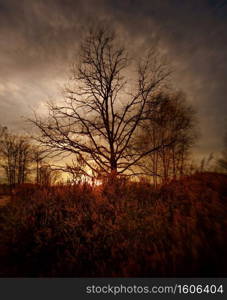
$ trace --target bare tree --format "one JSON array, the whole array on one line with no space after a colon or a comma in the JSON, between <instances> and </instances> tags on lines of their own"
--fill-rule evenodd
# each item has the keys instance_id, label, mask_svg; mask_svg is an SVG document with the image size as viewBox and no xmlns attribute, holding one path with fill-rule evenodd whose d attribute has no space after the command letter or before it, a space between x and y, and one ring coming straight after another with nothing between
<instances>
[{"instance_id":1,"label":"bare tree","mask_svg":"<svg viewBox=\"0 0 227 300\"><path fill-rule=\"evenodd\" d=\"M17 163L17 183L20 184L25 182L27 178L27 176L29 172L29 165L31 161L31 145L26 137L19 137L17 143L18 158Z\"/></svg>"},{"instance_id":2,"label":"bare tree","mask_svg":"<svg viewBox=\"0 0 227 300\"><path fill-rule=\"evenodd\" d=\"M226 173L227 171L227 133L224 138L224 150L222 152L222 156L219 160L218 158L218 162L217 165L220 170Z\"/></svg>"},{"instance_id":3,"label":"bare tree","mask_svg":"<svg viewBox=\"0 0 227 300\"><path fill-rule=\"evenodd\" d=\"M48 148L61 153L67 152L74 154L79 161L80 170L81 174L89 175L93 172L96 176L112 174L133 174L135 165L147 155L169 145L172 141L163 139L161 143L144 150L133 147L134 139L143 121L148 118L147 109L156 110L158 100L154 96L164 83L169 74L166 66L154 50L150 51L137 64L133 59L129 59L127 51L119 42L114 31L97 26L89 32L81 44L78 63L73 64L71 82L65 89L65 101L61 104L49 103L49 117L45 120L36 116L32 121L40 130L41 134L37 139Z\"/></svg>"},{"instance_id":4,"label":"bare tree","mask_svg":"<svg viewBox=\"0 0 227 300\"><path fill-rule=\"evenodd\" d=\"M4 136L5 132L7 131L7 127L4 127L0 125L0 166L2 166L3 161L4 157L3 159L2 147L2 143ZM5 173L1 172L3 170L0 170L1 178L2 176L4 179L3 174Z\"/></svg>"},{"instance_id":5,"label":"bare tree","mask_svg":"<svg viewBox=\"0 0 227 300\"><path fill-rule=\"evenodd\" d=\"M0 124L0 141L1 141L6 131L7 131L7 127L5 126L1 126Z\"/></svg>"},{"instance_id":6,"label":"bare tree","mask_svg":"<svg viewBox=\"0 0 227 300\"><path fill-rule=\"evenodd\" d=\"M159 103L155 113L148 111L150 119L143 121L143 129L138 139L139 146L148 149L153 146L162 145L166 140L173 141L166 147L162 147L157 151L149 154L145 159L141 165L141 168L147 172L147 174L153 175L153 182L156 187L158 181L166 182L172 178L176 178L183 175L187 168L186 166L189 155L189 151L195 140L196 134L194 124L194 112L190 105L186 103L185 95L179 92L177 93L161 93L155 97L159 97Z\"/></svg>"},{"instance_id":7,"label":"bare tree","mask_svg":"<svg viewBox=\"0 0 227 300\"><path fill-rule=\"evenodd\" d=\"M0 141L0 150L2 158L1 166L4 170L9 184L11 185L24 183L29 172L29 165L31 158L30 153L31 146L27 137L18 136L11 134L5 129Z\"/></svg>"},{"instance_id":8,"label":"bare tree","mask_svg":"<svg viewBox=\"0 0 227 300\"><path fill-rule=\"evenodd\" d=\"M38 184L43 185L51 185L56 184L59 179L61 178L61 174L60 171L55 169L51 167L51 165L43 163L40 167L39 169L39 173Z\"/></svg>"},{"instance_id":9,"label":"bare tree","mask_svg":"<svg viewBox=\"0 0 227 300\"><path fill-rule=\"evenodd\" d=\"M46 159L48 158L49 154L49 152L45 149L42 147L38 145L33 145L31 151L32 149L32 161L35 165L34 169L35 173L35 181L37 184L41 184L43 181L42 177L45 172L43 172L44 168L45 170L47 165Z\"/></svg>"}]
</instances>

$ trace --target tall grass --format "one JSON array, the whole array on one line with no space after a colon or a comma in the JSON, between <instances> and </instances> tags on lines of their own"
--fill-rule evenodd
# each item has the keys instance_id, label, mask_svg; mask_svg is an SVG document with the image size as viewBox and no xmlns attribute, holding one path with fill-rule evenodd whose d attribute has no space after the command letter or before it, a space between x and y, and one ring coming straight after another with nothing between
<instances>
[{"instance_id":1,"label":"tall grass","mask_svg":"<svg viewBox=\"0 0 227 300\"><path fill-rule=\"evenodd\" d=\"M0 236L1 243L0 250L0 276L21 276L38 277L66 276L87 277L126 276L130 277L187 276L223 276L227 274L226 244L227 232L227 212L226 208L227 194L227 179L224 175L204 173L185 178L174 182L155 190L152 186L145 182L134 183L121 181L95 186L84 184L69 186L60 185L51 187L27 185L17 187L9 204L0 209L0 223L1 227Z\"/></svg>"}]
</instances>

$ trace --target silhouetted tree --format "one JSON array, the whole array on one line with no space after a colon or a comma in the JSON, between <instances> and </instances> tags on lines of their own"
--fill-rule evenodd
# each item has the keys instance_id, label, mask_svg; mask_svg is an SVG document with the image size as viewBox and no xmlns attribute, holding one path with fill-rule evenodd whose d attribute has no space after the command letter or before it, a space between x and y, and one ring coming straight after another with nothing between
<instances>
[{"instance_id":1,"label":"silhouetted tree","mask_svg":"<svg viewBox=\"0 0 227 300\"><path fill-rule=\"evenodd\" d=\"M29 171L29 164L31 160L31 151L30 153L31 146L27 137L19 136L14 135L10 133L5 129L1 137L0 144L0 151L2 159L1 165L4 170L9 184L11 185L24 183L27 175Z\"/></svg>"},{"instance_id":2,"label":"silhouetted tree","mask_svg":"<svg viewBox=\"0 0 227 300\"><path fill-rule=\"evenodd\" d=\"M47 165L46 159L49 155L48 151L45 149L37 145L33 145L32 150L32 160L35 165L34 172L35 170L35 181L37 184L41 184L44 180L42 178L45 173L43 170L44 170L46 165Z\"/></svg>"},{"instance_id":3,"label":"silhouetted tree","mask_svg":"<svg viewBox=\"0 0 227 300\"><path fill-rule=\"evenodd\" d=\"M222 156L218 161L218 166L221 170L222 171L227 172L227 133L224 138L224 150L222 152Z\"/></svg>"},{"instance_id":4,"label":"silhouetted tree","mask_svg":"<svg viewBox=\"0 0 227 300\"><path fill-rule=\"evenodd\" d=\"M51 165L43 163L41 166L40 165L38 176L39 174L38 183L38 184L45 185L50 185L54 184L58 181L60 177L60 173L59 170L56 170L51 167Z\"/></svg>"},{"instance_id":5,"label":"silhouetted tree","mask_svg":"<svg viewBox=\"0 0 227 300\"><path fill-rule=\"evenodd\" d=\"M160 89L169 73L165 65L155 50L149 51L137 64L134 59L129 59L126 49L120 44L113 30L98 26L90 30L81 44L78 63L73 64L71 80L69 85L65 89L65 99L62 104L49 103L49 116L45 121L37 116L31 121L40 129L41 135L37 139L45 146L60 153L67 152L74 154L80 162L78 166L82 174L91 175L92 171L95 175L122 174L133 174L135 165L141 161L147 155L157 151L173 142L169 140L162 139L160 144L153 145L145 150L141 148L139 149L133 146L135 137L143 121L150 117L146 109L156 110L159 99L154 97L155 93Z\"/></svg>"},{"instance_id":6,"label":"silhouetted tree","mask_svg":"<svg viewBox=\"0 0 227 300\"><path fill-rule=\"evenodd\" d=\"M190 105L186 103L185 96L181 93L161 93L157 96L159 99L157 108L154 113L151 109L147 111L150 116L151 117L143 122L143 129L138 139L139 147L146 149L162 144L168 140L173 142L166 147L162 147L157 151L149 154L140 165L144 172L153 176L153 182L156 186L158 182L158 176L163 183L167 181L171 178L176 178L183 175L187 168L187 164L189 155L189 151L196 137L194 123L194 112Z\"/></svg>"}]
</instances>

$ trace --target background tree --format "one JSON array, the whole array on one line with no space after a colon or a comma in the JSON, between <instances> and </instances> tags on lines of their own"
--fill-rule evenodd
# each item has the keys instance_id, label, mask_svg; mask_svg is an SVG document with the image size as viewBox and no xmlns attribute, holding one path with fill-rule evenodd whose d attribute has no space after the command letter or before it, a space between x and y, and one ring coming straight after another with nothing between
<instances>
[{"instance_id":1,"label":"background tree","mask_svg":"<svg viewBox=\"0 0 227 300\"><path fill-rule=\"evenodd\" d=\"M43 163L40 167L39 169L39 173L38 184L43 185L47 185L45 186L56 184L61 177L61 175L60 171L55 169L51 167L51 165Z\"/></svg>"},{"instance_id":2,"label":"background tree","mask_svg":"<svg viewBox=\"0 0 227 300\"><path fill-rule=\"evenodd\" d=\"M194 123L194 112L190 105L186 103L185 95L180 92L176 93L161 93L155 97L159 98L158 105L155 111L147 110L150 118L143 122L142 130L138 139L138 147L142 147L145 149L154 148L158 145L162 145L167 140L172 141L167 147L160 147L158 151L149 154L140 165L144 172L153 176L153 181L154 185L157 185L158 181L167 182L169 179L181 176L186 172L190 148L194 142L196 137Z\"/></svg>"},{"instance_id":3,"label":"background tree","mask_svg":"<svg viewBox=\"0 0 227 300\"><path fill-rule=\"evenodd\" d=\"M220 170L226 173L227 171L227 133L224 138L224 150L222 152L222 156L218 161L218 166Z\"/></svg>"},{"instance_id":4,"label":"background tree","mask_svg":"<svg viewBox=\"0 0 227 300\"><path fill-rule=\"evenodd\" d=\"M47 182L47 180L42 178L45 177L47 172L43 171L50 168L45 167L48 165L46 161L49 155L49 153L46 148L45 150L43 147L37 145L33 145L32 150L32 160L34 165L35 176L35 180L36 184L42 184L43 182ZM49 179L48 182L50 181Z\"/></svg>"},{"instance_id":5,"label":"background tree","mask_svg":"<svg viewBox=\"0 0 227 300\"><path fill-rule=\"evenodd\" d=\"M71 80L69 85L65 89L65 98L62 104L49 103L49 116L45 121L37 116L32 121L40 130L41 134L38 140L48 148L61 153L66 152L74 154L81 163L77 165L83 166L80 170L82 174L90 175L92 171L95 175L133 173L133 167L147 155L169 145L172 141L163 139L160 143L145 150L133 147L133 141L143 121L148 118L147 109L155 110L159 99L154 97L155 92L161 88L170 73L156 51L152 50L137 63L129 57L125 48L121 46L114 32L101 26L91 29L81 44L78 63L73 64Z\"/></svg>"},{"instance_id":6,"label":"background tree","mask_svg":"<svg viewBox=\"0 0 227 300\"><path fill-rule=\"evenodd\" d=\"M9 184L11 185L24 183L29 172L29 165L31 161L31 145L27 137L13 135L7 131L6 127L1 137L0 144L0 151L2 159L1 165L4 170Z\"/></svg>"}]
</instances>

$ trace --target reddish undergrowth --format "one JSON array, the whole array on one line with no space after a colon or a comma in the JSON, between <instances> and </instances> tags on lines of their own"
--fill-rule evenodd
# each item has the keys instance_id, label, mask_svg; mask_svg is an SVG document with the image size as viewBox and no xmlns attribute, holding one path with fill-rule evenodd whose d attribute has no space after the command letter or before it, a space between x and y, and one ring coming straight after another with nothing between
<instances>
[{"instance_id":1,"label":"reddish undergrowth","mask_svg":"<svg viewBox=\"0 0 227 300\"><path fill-rule=\"evenodd\" d=\"M101 277L157 277L164 276L168 277L189 276L225 276L227 272L226 246L227 232L227 176L213 173L200 173L171 183L155 190L146 182L133 183L119 180L113 183L93 187L87 184L80 184L72 186L54 186L50 187L31 185L18 186L12 194L12 200L4 207L0 208L1 241L0 252L0 276L5 277Z\"/></svg>"}]
</instances>

